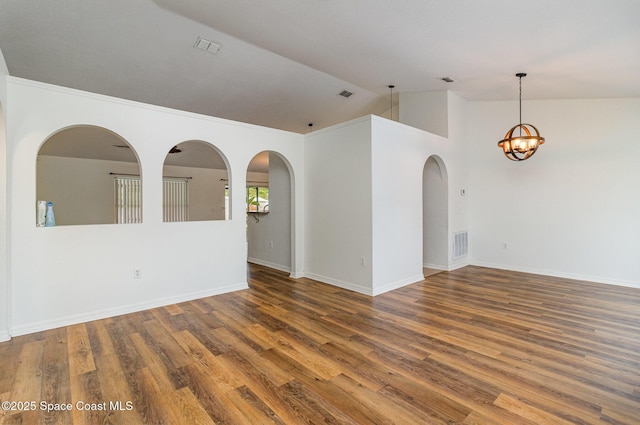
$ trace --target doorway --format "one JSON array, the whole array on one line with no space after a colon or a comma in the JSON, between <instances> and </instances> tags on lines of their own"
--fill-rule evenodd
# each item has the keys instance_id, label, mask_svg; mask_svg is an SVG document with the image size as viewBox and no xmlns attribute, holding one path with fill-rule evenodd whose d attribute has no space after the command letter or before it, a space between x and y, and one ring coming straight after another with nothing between
<instances>
[{"instance_id":1,"label":"doorway","mask_svg":"<svg viewBox=\"0 0 640 425\"><path fill-rule=\"evenodd\" d=\"M248 262L261 265L290 273L292 269L293 238L292 223L292 182L290 168L286 159L276 152L265 151L254 156L247 169L246 188L247 210L247 258Z\"/></svg>"},{"instance_id":2,"label":"doorway","mask_svg":"<svg viewBox=\"0 0 640 425\"><path fill-rule=\"evenodd\" d=\"M425 277L443 270L448 270L448 188L448 179L445 164L439 156L433 155L426 160L423 171L423 266Z\"/></svg>"}]
</instances>

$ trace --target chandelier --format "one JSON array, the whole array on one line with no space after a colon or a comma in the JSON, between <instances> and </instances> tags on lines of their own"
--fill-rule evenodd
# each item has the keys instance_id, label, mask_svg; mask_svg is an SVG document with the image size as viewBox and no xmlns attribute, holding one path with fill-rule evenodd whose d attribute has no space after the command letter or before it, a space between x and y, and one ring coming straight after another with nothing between
<instances>
[{"instance_id":1,"label":"chandelier","mask_svg":"<svg viewBox=\"0 0 640 425\"><path fill-rule=\"evenodd\" d=\"M498 142L498 147L502 148L505 155L508 159L515 161L520 161L525 160L532 156L537 150L539 146L545 142L544 138L540 136L538 129L534 126L530 124L522 124L522 78L526 76L526 73L517 73L516 75L519 79L519 97L520 123L511 128L506 134L504 138ZM513 134L518 130L516 135Z\"/></svg>"}]
</instances>

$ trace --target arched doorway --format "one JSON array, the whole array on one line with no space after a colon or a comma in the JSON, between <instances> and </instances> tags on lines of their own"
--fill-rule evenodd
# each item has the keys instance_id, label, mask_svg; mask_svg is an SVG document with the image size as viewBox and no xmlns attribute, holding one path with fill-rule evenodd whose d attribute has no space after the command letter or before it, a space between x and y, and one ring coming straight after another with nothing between
<instances>
[{"instance_id":1,"label":"arched doorway","mask_svg":"<svg viewBox=\"0 0 640 425\"><path fill-rule=\"evenodd\" d=\"M433 155L428 158L423 168L423 265L426 274L430 274L428 270L448 270L448 179L445 165L440 157Z\"/></svg>"},{"instance_id":2,"label":"arched doorway","mask_svg":"<svg viewBox=\"0 0 640 425\"><path fill-rule=\"evenodd\" d=\"M247 171L247 257L249 262L291 273L294 264L292 253L294 252L292 222L292 206L293 197L291 168L285 158L273 151L265 151L256 155L249 164Z\"/></svg>"}]
</instances>

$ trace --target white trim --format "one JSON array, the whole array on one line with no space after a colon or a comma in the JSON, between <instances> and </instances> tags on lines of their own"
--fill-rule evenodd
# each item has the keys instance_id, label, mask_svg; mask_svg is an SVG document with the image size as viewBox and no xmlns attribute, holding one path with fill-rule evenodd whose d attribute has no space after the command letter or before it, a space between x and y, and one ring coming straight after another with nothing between
<instances>
[{"instance_id":1,"label":"white trim","mask_svg":"<svg viewBox=\"0 0 640 425\"><path fill-rule=\"evenodd\" d=\"M360 293L366 295L373 296L372 290L368 287L364 287L347 282L317 274L305 272L305 277L324 283L341 288L349 290Z\"/></svg>"},{"instance_id":2,"label":"white trim","mask_svg":"<svg viewBox=\"0 0 640 425\"><path fill-rule=\"evenodd\" d=\"M11 330L11 335L17 336L72 325L116 316L150 309L212 296L241 290L248 289L248 285L245 281L241 283L234 284L216 288L212 290L202 291L162 299L158 299L150 302L126 305L121 307L106 309L85 314L78 314L56 319L56 320L38 322L16 327Z\"/></svg>"},{"instance_id":3,"label":"white trim","mask_svg":"<svg viewBox=\"0 0 640 425\"><path fill-rule=\"evenodd\" d=\"M472 263L472 265L497 269L512 271L535 274L547 276L599 283L640 289L640 281L623 280L598 276L584 275L576 273L569 273L543 269L520 267L487 262L477 261Z\"/></svg>"},{"instance_id":4,"label":"white trim","mask_svg":"<svg viewBox=\"0 0 640 425\"><path fill-rule=\"evenodd\" d=\"M0 331L0 342L5 342L10 340L11 338L11 336L9 332L4 330L2 331Z\"/></svg>"},{"instance_id":5,"label":"white trim","mask_svg":"<svg viewBox=\"0 0 640 425\"><path fill-rule=\"evenodd\" d=\"M290 267L281 265L263 260L250 257L247 260L247 262L274 269L277 270L289 273L291 272L291 268Z\"/></svg>"},{"instance_id":6,"label":"white trim","mask_svg":"<svg viewBox=\"0 0 640 425\"><path fill-rule=\"evenodd\" d=\"M436 270L447 271L449 270L448 266L443 265L439 264L425 263L423 263L423 268L435 269Z\"/></svg>"},{"instance_id":7,"label":"white trim","mask_svg":"<svg viewBox=\"0 0 640 425\"><path fill-rule=\"evenodd\" d=\"M302 272L291 272L291 273L289 277L293 279L305 278L305 274Z\"/></svg>"},{"instance_id":8,"label":"white trim","mask_svg":"<svg viewBox=\"0 0 640 425\"><path fill-rule=\"evenodd\" d=\"M425 279L423 275L417 275L413 277L390 283L374 288L373 296L375 296L406 286L422 281Z\"/></svg>"},{"instance_id":9,"label":"white trim","mask_svg":"<svg viewBox=\"0 0 640 425\"><path fill-rule=\"evenodd\" d=\"M452 262L445 270L448 271L453 271L467 266L471 264L469 262L465 260L465 261Z\"/></svg>"}]
</instances>

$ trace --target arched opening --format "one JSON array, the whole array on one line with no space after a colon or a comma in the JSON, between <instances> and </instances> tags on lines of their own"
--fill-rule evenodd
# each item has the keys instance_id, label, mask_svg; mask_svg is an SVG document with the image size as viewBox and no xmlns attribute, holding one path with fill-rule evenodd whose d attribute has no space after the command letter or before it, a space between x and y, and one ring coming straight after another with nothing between
<instances>
[{"instance_id":1,"label":"arched opening","mask_svg":"<svg viewBox=\"0 0 640 425\"><path fill-rule=\"evenodd\" d=\"M228 164L226 159L217 148L206 142L193 140L183 142L171 148L166 156L163 167L163 222L221 220L227 220L231 218L229 196L230 198Z\"/></svg>"},{"instance_id":2,"label":"arched opening","mask_svg":"<svg viewBox=\"0 0 640 425\"><path fill-rule=\"evenodd\" d=\"M435 155L428 158L423 168L423 266L425 270L425 275L429 275L435 271L448 270L448 180L446 168L441 158Z\"/></svg>"},{"instance_id":3,"label":"arched opening","mask_svg":"<svg viewBox=\"0 0 640 425\"><path fill-rule=\"evenodd\" d=\"M292 254L294 252L292 223L293 187L292 177L289 164L281 155L275 152L264 151L256 155L249 164L247 171L247 257L249 262L262 265L291 273L293 263Z\"/></svg>"},{"instance_id":4,"label":"arched opening","mask_svg":"<svg viewBox=\"0 0 640 425\"><path fill-rule=\"evenodd\" d=\"M50 136L41 146L37 156L36 179L36 201L52 202L55 213L55 225L111 224L116 223L138 223L142 221L142 207L140 166L137 155L130 144L116 133L101 127L86 125L80 125L63 129ZM127 178L133 181L125 187L119 186L119 178ZM43 218L36 208L36 225L44 225Z\"/></svg>"}]
</instances>

